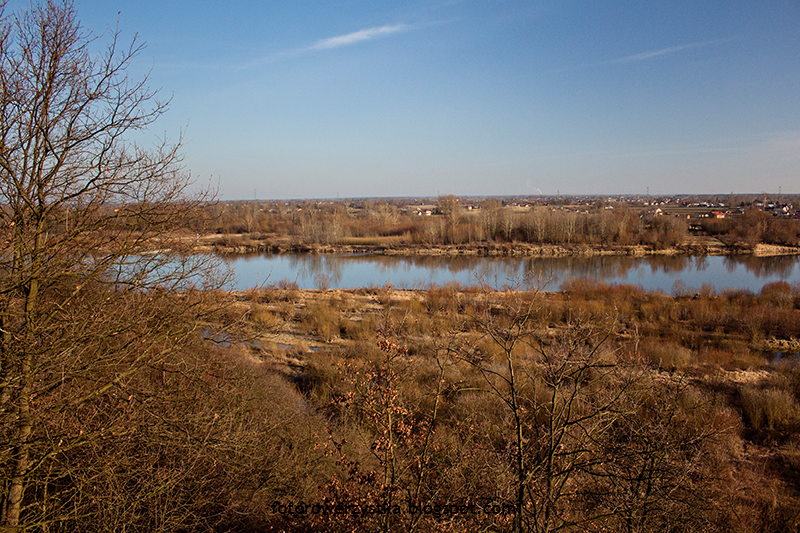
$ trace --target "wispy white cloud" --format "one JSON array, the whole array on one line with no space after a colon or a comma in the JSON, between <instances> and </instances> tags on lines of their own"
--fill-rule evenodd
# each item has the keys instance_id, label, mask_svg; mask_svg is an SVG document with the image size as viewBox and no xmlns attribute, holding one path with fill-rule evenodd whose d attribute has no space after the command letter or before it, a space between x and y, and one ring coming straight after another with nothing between
<instances>
[{"instance_id":1,"label":"wispy white cloud","mask_svg":"<svg viewBox=\"0 0 800 533\"><path fill-rule=\"evenodd\" d=\"M549 73L560 73L617 64L631 63L644 61L689 49L717 45L734 40L729 38L717 40L693 43L665 48L607 60L603 60L595 62L578 64L554 69Z\"/></svg>"},{"instance_id":2,"label":"wispy white cloud","mask_svg":"<svg viewBox=\"0 0 800 533\"><path fill-rule=\"evenodd\" d=\"M603 62L605 64L610 64L634 62L647 60L653 58L678 52L684 50L714 45L729 41L729 39L720 40L701 42L682 45L665 48L658 50L641 53L614 59Z\"/></svg>"},{"instance_id":3,"label":"wispy white cloud","mask_svg":"<svg viewBox=\"0 0 800 533\"><path fill-rule=\"evenodd\" d=\"M398 33L412 30L419 26L400 23L393 25L388 25L364 29L343 35L322 39L304 47L281 51L245 64L239 68L253 68L267 63L271 63L284 58L297 56L313 52L333 49L379 38Z\"/></svg>"},{"instance_id":4,"label":"wispy white cloud","mask_svg":"<svg viewBox=\"0 0 800 533\"><path fill-rule=\"evenodd\" d=\"M380 26L361 30L347 34L324 39L317 42L306 48L306 50L323 50L336 48L370 40L408 30L410 26L402 24Z\"/></svg>"}]
</instances>

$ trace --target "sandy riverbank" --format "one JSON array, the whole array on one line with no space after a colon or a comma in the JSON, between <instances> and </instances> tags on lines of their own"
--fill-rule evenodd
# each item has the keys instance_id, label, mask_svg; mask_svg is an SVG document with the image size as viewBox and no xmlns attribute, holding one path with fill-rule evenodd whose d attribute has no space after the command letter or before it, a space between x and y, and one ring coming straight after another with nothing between
<instances>
[{"instance_id":1,"label":"sandy riverbank","mask_svg":"<svg viewBox=\"0 0 800 533\"><path fill-rule=\"evenodd\" d=\"M741 255L772 256L800 254L800 247L759 244L753 248L729 247L714 238L693 238L678 246L660 249L644 245L626 246L598 246L581 244L571 245L543 245L524 243L479 243L444 245L400 244L385 245L381 244L311 244L295 242L285 238L252 239L245 235L207 235L197 238L196 251L226 255L237 255L259 253L273 253L364 254L406 256L479 256L548 257L613 255L643 256L650 255Z\"/></svg>"}]
</instances>

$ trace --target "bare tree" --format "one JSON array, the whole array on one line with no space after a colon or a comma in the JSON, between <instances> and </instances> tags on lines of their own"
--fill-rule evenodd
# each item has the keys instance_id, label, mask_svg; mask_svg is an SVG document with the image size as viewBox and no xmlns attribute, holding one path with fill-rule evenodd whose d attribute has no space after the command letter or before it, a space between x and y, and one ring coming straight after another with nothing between
<instances>
[{"instance_id":1,"label":"bare tree","mask_svg":"<svg viewBox=\"0 0 800 533\"><path fill-rule=\"evenodd\" d=\"M481 207L482 211L482 217L487 239L494 239L499 220L499 213L502 207L502 203L498 200L493 198L489 198L483 202Z\"/></svg>"},{"instance_id":2,"label":"bare tree","mask_svg":"<svg viewBox=\"0 0 800 533\"><path fill-rule=\"evenodd\" d=\"M438 209L445 218L447 220L448 226L453 227L458 221L460 217L461 199L454 195L448 195L442 196L440 195L438 199Z\"/></svg>"},{"instance_id":3,"label":"bare tree","mask_svg":"<svg viewBox=\"0 0 800 533\"><path fill-rule=\"evenodd\" d=\"M2 525L13 529L32 523L41 525L54 516L45 503L61 473L53 471L59 456L122 428L89 423L102 398L125 387L132 374L163 361L199 335L202 298L190 292L202 281L194 275L207 270L204 260L180 254L183 240L173 237L207 196L206 190L190 196L191 176L181 166L180 143L159 142L152 150L127 141L131 134L144 130L166 111L168 104L148 88L147 79L131 80L126 70L143 47L135 41L122 48L118 32L111 32L106 50L95 58L90 51L99 41L80 27L72 2L49 0L12 15L3 14L0 29L0 223L0 470L3 481ZM172 253L142 255L153 248Z\"/></svg>"},{"instance_id":4,"label":"bare tree","mask_svg":"<svg viewBox=\"0 0 800 533\"><path fill-rule=\"evenodd\" d=\"M473 319L485 341L463 346L462 358L478 370L485 383L485 391L501 405L507 414L500 433L506 441L496 448L499 462L508 466L501 498L514 508L513 531L602 530L611 523L613 530L642 531L670 523L669 515L681 513L680 520L702 522L698 515L705 501L698 487L687 488L689 475L699 469L704 446L719 430L687 429L677 421L683 417L699 418L700 407L689 405L687 388L679 383L662 385L653 379L650 371L633 356L625 355L616 341L617 321L613 316L605 320L588 319L568 313L565 324L556 331L547 331L539 317L538 294L518 290L520 283L498 295L486 289ZM661 400L671 392L672 402Z\"/></svg>"},{"instance_id":5,"label":"bare tree","mask_svg":"<svg viewBox=\"0 0 800 533\"><path fill-rule=\"evenodd\" d=\"M503 230L505 238L508 242L512 240L512 236L514 229L516 216L514 211L512 207L509 206L504 209L502 213L503 217L502 224L503 222Z\"/></svg>"},{"instance_id":6,"label":"bare tree","mask_svg":"<svg viewBox=\"0 0 800 533\"><path fill-rule=\"evenodd\" d=\"M454 230L461 217L461 199L453 195L448 195L442 196L440 195L438 199L438 209L444 217L446 221L446 226L447 237L452 244L454 237Z\"/></svg>"}]
</instances>

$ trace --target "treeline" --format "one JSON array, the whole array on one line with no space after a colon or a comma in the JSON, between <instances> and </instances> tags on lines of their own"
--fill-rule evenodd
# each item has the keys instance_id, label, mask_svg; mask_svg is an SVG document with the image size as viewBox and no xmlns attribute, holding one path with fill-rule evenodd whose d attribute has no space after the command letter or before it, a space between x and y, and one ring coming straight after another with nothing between
<instances>
[{"instance_id":1,"label":"treeline","mask_svg":"<svg viewBox=\"0 0 800 533\"><path fill-rule=\"evenodd\" d=\"M704 218L691 220L634 209L621 205L569 206L536 205L525 207L506 205L495 199L487 199L474 208L465 209L456 197L441 197L427 215L424 210L413 210L381 200L354 202L240 202L220 204L206 209L204 226L193 228L196 232L226 234L245 234L251 241L285 238L303 244L426 245L466 245L480 243L525 243L547 245L587 245L601 247L640 245L661 249L685 244L690 233L715 237L730 247L751 248L760 243L795 246L800 242L800 221L787 216L777 217L753 207L723 219Z\"/></svg>"},{"instance_id":2,"label":"treeline","mask_svg":"<svg viewBox=\"0 0 800 533\"><path fill-rule=\"evenodd\" d=\"M709 218L702 221L702 229L709 235L716 237L728 246L735 246L752 247L760 243L796 246L800 241L800 220L783 216L776 216L753 207L744 210L743 215L720 219Z\"/></svg>"}]
</instances>

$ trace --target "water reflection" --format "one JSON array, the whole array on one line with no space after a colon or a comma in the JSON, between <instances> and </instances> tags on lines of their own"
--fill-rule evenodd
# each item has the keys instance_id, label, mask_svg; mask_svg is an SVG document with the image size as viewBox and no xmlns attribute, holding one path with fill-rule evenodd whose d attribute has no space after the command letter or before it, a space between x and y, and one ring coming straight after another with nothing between
<instances>
[{"instance_id":1,"label":"water reflection","mask_svg":"<svg viewBox=\"0 0 800 533\"><path fill-rule=\"evenodd\" d=\"M698 256L696 257L695 258L695 264L694 266L695 270L699 271L703 271L707 269L708 267L708 260L707 256Z\"/></svg>"},{"instance_id":2,"label":"water reflection","mask_svg":"<svg viewBox=\"0 0 800 533\"><path fill-rule=\"evenodd\" d=\"M773 276L777 276L783 279L791 276L797 264L797 256L791 256L757 257L755 256L725 256L726 267L732 271L739 267L739 265L744 265L748 272L752 272L756 277Z\"/></svg>"},{"instance_id":3,"label":"water reflection","mask_svg":"<svg viewBox=\"0 0 800 533\"><path fill-rule=\"evenodd\" d=\"M677 280L690 289L710 285L719 290L729 288L758 291L764 284L774 281L800 282L800 269L797 256L764 257L744 256L652 256L642 257L618 256L523 258L465 256L407 256L285 254L281 255L262 255L238 257L228 260L238 279L233 288L241 289L284 279L295 281L301 288L352 288L383 285L388 282L400 288L423 288L433 283L442 285L454 281L465 285L487 283L499 288L508 283L525 278L551 281L545 288L555 291L566 280L584 278L607 282L638 284L649 290L659 289L669 292Z\"/></svg>"}]
</instances>

